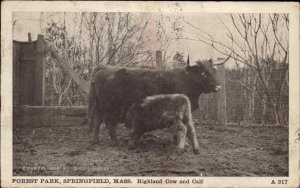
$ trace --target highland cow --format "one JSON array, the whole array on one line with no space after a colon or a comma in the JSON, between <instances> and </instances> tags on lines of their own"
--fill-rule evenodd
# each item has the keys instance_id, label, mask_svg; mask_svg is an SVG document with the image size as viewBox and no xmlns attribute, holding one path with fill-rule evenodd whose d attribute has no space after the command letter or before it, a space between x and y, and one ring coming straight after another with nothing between
<instances>
[{"instance_id":1,"label":"highland cow","mask_svg":"<svg viewBox=\"0 0 300 188\"><path fill-rule=\"evenodd\" d=\"M165 95L159 95L149 96L145 98L142 102L132 104L127 113L126 125L131 128L131 137L129 143L129 148L132 149L136 147L137 143L144 133L158 129L171 128L174 132L175 137L177 140L177 149L182 150L184 149L186 134L192 145L194 154L199 154L199 147L192 119L191 106L190 102L187 96L180 94L167 94Z\"/></svg>"},{"instance_id":2,"label":"highland cow","mask_svg":"<svg viewBox=\"0 0 300 188\"><path fill-rule=\"evenodd\" d=\"M160 94L173 94L178 93L185 94L190 100L192 110L198 109L198 99L201 93L207 93L219 91L220 86L210 71L201 63L197 63L196 65L190 66L188 61L187 67L182 69L177 69L166 71L157 71L141 69L132 69L117 67L105 66L101 65L95 68L90 82L89 103L89 123L92 134L92 143L98 142L98 136L101 123L105 123L113 145L117 145L116 130L117 125L125 122L127 111L132 104L149 96ZM209 65L213 67L212 62Z\"/></svg>"}]
</instances>

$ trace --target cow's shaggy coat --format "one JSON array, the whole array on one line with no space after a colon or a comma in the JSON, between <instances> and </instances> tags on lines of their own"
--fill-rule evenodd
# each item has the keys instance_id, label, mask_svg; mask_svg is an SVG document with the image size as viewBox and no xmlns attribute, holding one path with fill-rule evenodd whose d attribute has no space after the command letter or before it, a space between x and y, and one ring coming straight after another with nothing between
<instances>
[{"instance_id":1,"label":"cow's shaggy coat","mask_svg":"<svg viewBox=\"0 0 300 188\"><path fill-rule=\"evenodd\" d=\"M160 94L172 94L179 93L184 94L190 99L192 110L199 108L198 107L198 99L200 94L203 93L215 92L219 89L219 85L212 74L205 68L203 64L200 63L193 66L189 66L183 69L178 69L167 71L156 71L140 69L127 69L118 67L104 66L101 65L95 68L91 80L89 98L89 119L90 129L92 132L92 142L97 142L98 140L99 128L101 123L105 123L113 144L117 144L117 141L115 129L117 124L125 122L126 114L128 109L132 104L149 96Z\"/></svg>"},{"instance_id":2,"label":"cow's shaggy coat","mask_svg":"<svg viewBox=\"0 0 300 188\"><path fill-rule=\"evenodd\" d=\"M131 138L129 144L129 148L135 148L137 143L141 136L145 133L156 129L171 128L174 132L177 139L177 147L180 151L184 148L186 135L192 144L194 153L197 154L199 153L199 147L192 119L191 107L189 99L185 95L181 94L167 94L165 95L156 95L147 97L140 103L136 103L132 104L127 113L127 118L126 125L131 128Z\"/></svg>"}]
</instances>

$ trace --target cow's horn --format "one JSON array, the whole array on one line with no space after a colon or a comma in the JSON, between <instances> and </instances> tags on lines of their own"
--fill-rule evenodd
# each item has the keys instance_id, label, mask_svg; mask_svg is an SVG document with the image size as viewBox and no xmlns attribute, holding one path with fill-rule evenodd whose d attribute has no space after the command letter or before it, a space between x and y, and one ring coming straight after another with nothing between
<instances>
[{"instance_id":1,"label":"cow's horn","mask_svg":"<svg viewBox=\"0 0 300 188\"><path fill-rule=\"evenodd\" d=\"M190 66L189 55L188 53L187 63L187 67L189 67Z\"/></svg>"},{"instance_id":2,"label":"cow's horn","mask_svg":"<svg viewBox=\"0 0 300 188\"><path fill-rule=\"evenodd\" d=\"M232 53L231 52L225 60L220 60L216 62L212 63L215 65L221 65L228 61L231 56Z\"/></svg>"}]
</instances>

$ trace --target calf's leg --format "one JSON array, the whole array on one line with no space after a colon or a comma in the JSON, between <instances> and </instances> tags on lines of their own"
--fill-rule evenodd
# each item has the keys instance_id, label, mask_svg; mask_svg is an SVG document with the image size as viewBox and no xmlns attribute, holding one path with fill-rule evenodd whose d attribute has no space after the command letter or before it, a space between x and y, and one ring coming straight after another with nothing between
<instances>
[{"instance_id":1,"label":"calf's leg","mask_svg":"<svg viewBox=\"0 0 300 188\"><path fill-rule=\"evenodd\" d=\"M131 130L131 136L129 142L129 149L135 149L137 146L139 140L144 133L144 131L140 129L133 127Z\"/></svg>"},{"instance_id":2,"label":"calf's leg","mask_svg":"<svg viewBox=\"0 0 300 188\"><path fill-rule=\"evenodd\" d=\"M186 127L181 121L177 121L175 125L176 126L175 129L176 132L175 132L177 140L177 149L179 150L183 150L185 145L185 140L187 132L187 128Z\"/></svg>"},{"instance_id":3,"label":"calf's leg","mask_svg":"<svg viewBox=\"0 0 300 188\"><path fill-rule=\"evenodd\" d=\"M200 153L199 146L196 135L194 126L192 122L188 122L186 125L187 129L187 136L191 143L192 143L193 149L194 154L198 154Z\"/></svg>"}]
</instances>

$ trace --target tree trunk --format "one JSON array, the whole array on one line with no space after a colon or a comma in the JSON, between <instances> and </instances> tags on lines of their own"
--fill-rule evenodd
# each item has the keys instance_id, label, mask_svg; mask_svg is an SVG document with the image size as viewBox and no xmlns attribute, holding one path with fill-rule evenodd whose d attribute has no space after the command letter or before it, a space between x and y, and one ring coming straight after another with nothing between
<instances>
[{"instance_id":1,"label":"tree trunk","mask_svg":"<svg viewBox=\"0 0 300 188\"><path fill-rule=\"evenodd\" d=\"M281 123L279 113L278 109L275 104L272 104L272 109L275 120L275 123L276 125L280 125L280 121Z\"/></svg>"},{"instance_id":2,"label":"tree trunk","mask_svg":"<svg viewBox=\"0 0 300 188\"><path fill-rule=\"evenodd\" d=\"M253 103L254 97L253 99L254 90L252 91L246 88L244 88L245 105L244 118L244 123L247 124L251 123L253 119L253 118L254 111L253 106L254 101ZM252 79L250 75L250 69L245 69L244 74L244 85L249 86L251 85Z\"/></svg>"}]
</instances>

